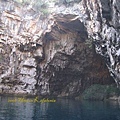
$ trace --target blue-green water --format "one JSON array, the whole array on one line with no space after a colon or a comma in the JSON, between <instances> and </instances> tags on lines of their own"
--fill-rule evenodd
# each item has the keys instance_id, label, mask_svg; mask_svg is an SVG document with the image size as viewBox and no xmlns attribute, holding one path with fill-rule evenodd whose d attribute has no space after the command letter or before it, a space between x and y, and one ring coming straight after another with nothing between
<instances>
[{"instance_id":1,"label":"blue-green water","mask_svg":"<svg viewBox=\"0 0 120 120\"><path fill-rule=\"evenodd\" d=\"M0 120L120 120L120 105L116 102L95 102L81 101L83 102L73 100L63 99L59 99L54 103L43 103L23 102L8 102L8 99L10 98L4 97L0 97Z\"/></svg>"}]
</instances>

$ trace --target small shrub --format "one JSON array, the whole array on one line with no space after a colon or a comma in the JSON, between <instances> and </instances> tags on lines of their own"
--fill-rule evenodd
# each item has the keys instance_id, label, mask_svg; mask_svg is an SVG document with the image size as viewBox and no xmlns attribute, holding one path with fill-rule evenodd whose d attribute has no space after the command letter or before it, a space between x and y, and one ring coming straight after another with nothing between
<instances>
[{"instance_id":1,"label":"small shrub","mask_svg":"<svg viewBox=\"0 0 120 120\"><path fill-rule=\"evenodd\" d=\"M48 9L42 9L40 10L44 15L48 15L50 13Z\"/></svg>"},{"instance_id":2,"label":"small shrub","mask_svg":"<svg viewBox=\"0 0 120 120\"><path fill-rule=\"evenodd\" d=\"M90 40L86 40L85 44L90 48L92 48L93 44L93 40L89 39Z\"/></svg>"},{"instance_id":3,"label":"small shrub","mask_svg":"<svg viewBox=\"0 0 120 120\"><path fill-rule=\"evenodd\" d=\"M60 49L62 45L60 44L55 44L54 48L56 49Z\"/></svg>"}]
</instances>

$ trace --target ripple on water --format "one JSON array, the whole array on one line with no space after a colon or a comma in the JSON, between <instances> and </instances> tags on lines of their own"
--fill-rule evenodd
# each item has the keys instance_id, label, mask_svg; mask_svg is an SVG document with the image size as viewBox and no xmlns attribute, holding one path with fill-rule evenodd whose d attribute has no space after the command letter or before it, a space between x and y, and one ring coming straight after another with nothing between
<instances>
[{"instance_id":1,"label":"ripple on water","mask_svg":"<svg viewBox=\"0 0 120 120\"><path fill-rule=\"evenodd\" d=\"M58 99L57 102L53 103L17 103L19 102L13 103L8 103L8 97L0 97L0 120L120 120L120 106L118 103L112 102L96 102L98 101L90 102L84 101L82 102L73 100L63 99Z\"/></svg>"}]
</instances>

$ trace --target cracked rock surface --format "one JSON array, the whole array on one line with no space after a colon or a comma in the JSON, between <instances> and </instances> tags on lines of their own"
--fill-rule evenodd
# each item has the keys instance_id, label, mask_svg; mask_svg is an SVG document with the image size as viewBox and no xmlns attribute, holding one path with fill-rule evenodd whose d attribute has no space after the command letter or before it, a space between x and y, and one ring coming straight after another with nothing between
<instances>
[{"instance_id":1,"label":"cracked rock surface","mask_svg":"<svg viewBox=\"0 0 120 120\"><path fill-rule=\"evenodd\" d=\"M118 87L120 82L120 5L119 0L86 0L70 1L70 3L64 3L64 0L60 3L55 4L53 13L48 16L39 13L33 9L26 9L27 6L20 7L20 5L15 2L11 1L4 1L0 0L0 93L28 94L35 95L35 94L42 95L51 95L61 97L71 97L78 96L82 92L88 87L93 84L110 84L115 81Z\"/></svg>"}]
</instances>

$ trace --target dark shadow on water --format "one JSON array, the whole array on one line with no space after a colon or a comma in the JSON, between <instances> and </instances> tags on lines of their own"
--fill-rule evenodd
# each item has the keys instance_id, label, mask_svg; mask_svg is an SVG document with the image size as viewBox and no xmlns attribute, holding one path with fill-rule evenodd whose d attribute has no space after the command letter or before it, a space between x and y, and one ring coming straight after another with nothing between
<instances>
[{"instance_id":1,"label":"dark shadow on water","mask_svg":"<svg viewBox=\"0 0 120 120\"><path fill-rule=\"evenodd\" d=\"M57 102L53 103L32 103L28 102L24 103L17 102L9 103L8 100L10 98L6 97L0 97L0 120L120 120L120 106L117 102L113 102L91 101L79 101L64 99L58 99Z\"/></svg>"}]
</instances>

